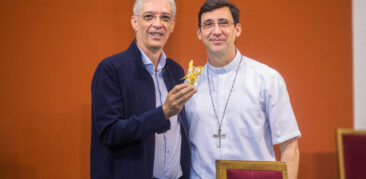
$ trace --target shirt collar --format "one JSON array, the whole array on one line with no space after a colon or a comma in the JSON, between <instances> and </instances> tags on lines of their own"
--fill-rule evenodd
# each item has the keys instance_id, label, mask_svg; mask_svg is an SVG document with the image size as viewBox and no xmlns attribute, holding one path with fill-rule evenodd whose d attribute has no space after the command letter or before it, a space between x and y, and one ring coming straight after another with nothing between
<instances>
[{"instance_id":1,"label":"shirt collar","mask_svg":"<svg viewBox=\"0 0 366 179\"><path fill-rule=\"evenodd\" d=\"M141 49L138 45L137 42L136 44L142 55L142 60L147 70L151 73L155 71L155 69L154 65L151 60ZM166 56L164 52L163 50L160 56L159 62L158 62L156 70L157 72L161 72L164 67L166 63Z\"/></svg>"},{"instance_id":2,"label":"shirt collar","mask_svg":"<svg viewBox=\"0 0 366 179\"><path fill-rule=\"evenodd\" d=\"M225 73L230 71L234 69L236 69L236 68L240 61L242 55L241 54L239 50L237 48L236 50L236 54L233 60L225 66L223 67L217 68L213 66L208 63L207 64L210 70L211 71L215 73Z\"/></svg>"}]
</instances>

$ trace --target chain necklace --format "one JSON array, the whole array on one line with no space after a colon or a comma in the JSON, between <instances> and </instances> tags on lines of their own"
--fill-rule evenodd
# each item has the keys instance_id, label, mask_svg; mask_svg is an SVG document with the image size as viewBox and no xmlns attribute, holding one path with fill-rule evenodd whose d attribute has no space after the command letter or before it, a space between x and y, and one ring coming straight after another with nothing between
<instances>
[{"instance_id":1,"label":"chain necklace","mask_svg":"<svg viewBox=\"0 0 366 179\"><path fill-rule=\"evenodd\" d=\"M236 70L235 76L233 81L232 86L227 99L224 109L221 119L222 120L219 120L214 103L212 95L212 91L210 86L209 71L208 69L209 65L207 65L207 75L208 83L210 94L212 105L217 122L218 126L218 133L213 135L214 138L218 138L218 140L217 147L220 148L221 146L221 139L224 139L226 135L224 134L222 134L222 128L221 128L224 117L229 100L231 96L232 92L233 91L237 76L240 65L242 61L242 55L240 61Z\"/></svg>"}]
</instances>

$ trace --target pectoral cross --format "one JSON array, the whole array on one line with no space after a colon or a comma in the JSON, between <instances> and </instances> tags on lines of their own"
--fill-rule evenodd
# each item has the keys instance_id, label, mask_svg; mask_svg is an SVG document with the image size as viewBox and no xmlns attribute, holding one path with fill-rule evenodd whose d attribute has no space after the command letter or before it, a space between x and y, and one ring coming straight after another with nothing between
<instances>
[{"instance_id":1,"label":"pectoral cross","mask_svg":"<svg viewBox=\"0 0 366 179\"><path fill-rule=\"evenodd\" d=\"M218 138L218 140L217 147L220 148L221 146L221 139L224 139L226 135L221 133L223 132L222 131L220 127L218 130L218 134L213 134L213 137Z\"/></svg>"}]
</instances>

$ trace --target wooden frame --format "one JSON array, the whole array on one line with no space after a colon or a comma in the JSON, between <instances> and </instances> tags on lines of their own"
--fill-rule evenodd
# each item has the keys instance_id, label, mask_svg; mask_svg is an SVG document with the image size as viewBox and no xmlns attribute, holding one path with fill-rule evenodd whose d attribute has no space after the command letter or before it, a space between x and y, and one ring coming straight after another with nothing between
<instances>
[{"instance_id":1,"label":"wooden frame","mask_svg":"<svg viewBox=\"0 0 366 179\"><path fill-rule=\"evenodd\" d=\"M273 161L246 161L226 160L217 160L216 163L216 179L227 179L227 174L226 170L229 169L234 169L253 170L274 171L281 171L283 176L283 179L288 179L287 168L287 166L285 162Z\"/></svg>"},{"instance_id":2,"label":"wooden frame","mask_svg":"<svg viewBox=\"0 0 366 179\"><path fill-rule=\"evenodd\" d=\"M349 134L356 135L366 135L366 130L358 130L350 129L338 128L336 134L337 132L337 144L338 154L339 172L339 178L341 179L345 179L345 172L344 159L343 142L342 136L345 135L351 135Z\"/></svg>"}]
</instances>

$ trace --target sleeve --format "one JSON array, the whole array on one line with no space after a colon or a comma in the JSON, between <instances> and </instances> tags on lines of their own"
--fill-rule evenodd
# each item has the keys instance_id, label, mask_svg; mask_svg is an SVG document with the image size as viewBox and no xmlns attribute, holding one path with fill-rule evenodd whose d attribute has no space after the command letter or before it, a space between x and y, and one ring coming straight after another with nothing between
<instances>
[{"instance_id":1,"label":"sleeve","mask_svg":"<svg viewBox=\"0 0 366 179\"><path fill-rule=\"evenodd\" d=\"M123 103L122 98L121 91L118 78L119 73L116 67L111 62L104 60L96 69L92 82L92 130L95 130L100 140L106 145L110 147L119 147L143 138L147 136L152 135L156 132L160 132L168 130L170 127L170 121L166 120L161 106L157 108L145 112L137 116L133 116L126 118L123 105L129 105Z\"/></svg>"},{"instance_id":2,"label":"sleeve","mask_svg":"<svg viewBox=\"0 0 366 179\"><path fill-rule=\"evenodd\" d=\"M295 137L299 137L301 136L291 104L289 96L284 79L282 77L278 72L274 71L269 80L268 79L268 84L266 88L266 113L269 120L271 130L272 140L273 144L278 144Z\"/></svg>"}]
</instances>

